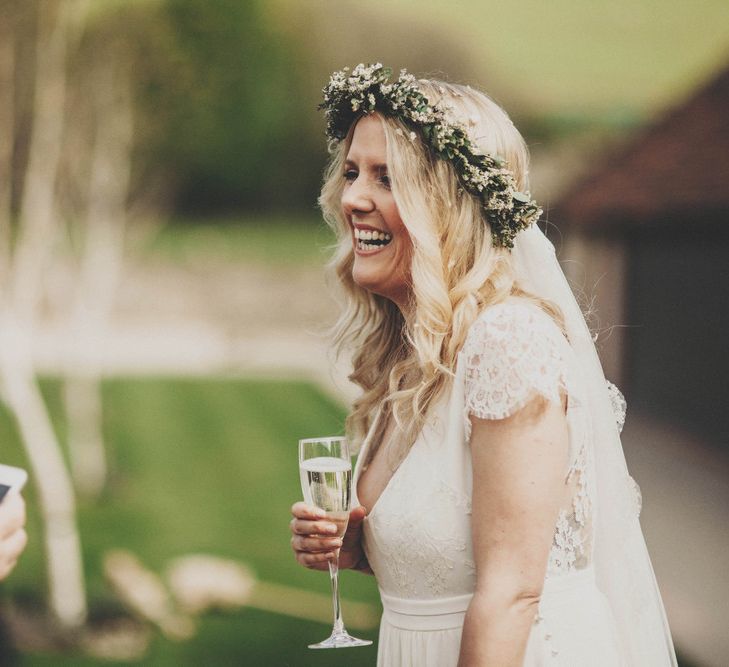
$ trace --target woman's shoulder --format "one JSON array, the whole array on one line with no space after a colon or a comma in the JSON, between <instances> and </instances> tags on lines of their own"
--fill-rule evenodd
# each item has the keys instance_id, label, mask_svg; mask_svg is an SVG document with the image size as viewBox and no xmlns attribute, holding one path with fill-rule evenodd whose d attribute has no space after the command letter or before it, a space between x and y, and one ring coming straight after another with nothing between
<instances>
[{"instance_id":1,"label":"woman's shoulder","mask_svg":"<svg viewBox=\"0 0 729 667\"><path fill-rule=\"evenodd\" d=\"M537 341L557 343L563 336L560 328L554 319L534 301L518 297L510 297L503 301L489 306L482 310L469 328L463 348L464 352L475 346L509 344L527 344L531 341Z\"/></svg>"},{"instance_id":2,"label":"woman's shoulder","mask_svg":"<svg viewBox=\"0 0 729 667\"><path fill-rule=\"evenodd\" d=\"M534 396L539 395L556 403L561 402L561 392L570 393L569 345L556 321L535 302L520 298L512 298L487 308L476 318L467 335L461 358L464 370L466 408L468 413L484 419L503 419L525 406Z\"/></svg>"}]
</instances>

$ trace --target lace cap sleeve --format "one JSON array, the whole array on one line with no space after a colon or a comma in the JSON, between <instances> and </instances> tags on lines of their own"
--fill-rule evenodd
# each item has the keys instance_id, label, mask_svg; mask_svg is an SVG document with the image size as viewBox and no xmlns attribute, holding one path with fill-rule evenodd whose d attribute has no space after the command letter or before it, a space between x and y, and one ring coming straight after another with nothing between
<instances>
[{"instance_id":1,"label":"lace cap sleeve","mask_svg":"<svg viewBox=\"0 0 729 667\"><path fill-rule=\"evenodd\" d=\"M484 419L503 419L513 414L526 405L537 395L556 402L560 402L560 391L567 391L567 374L563 351L567 343L557 325L537 307L530 304L502 303L487 309L472 325L462 351L462 358L465 365L465 411L467 435L470 435L469 414Z\"/></svg>"}]
</instances>

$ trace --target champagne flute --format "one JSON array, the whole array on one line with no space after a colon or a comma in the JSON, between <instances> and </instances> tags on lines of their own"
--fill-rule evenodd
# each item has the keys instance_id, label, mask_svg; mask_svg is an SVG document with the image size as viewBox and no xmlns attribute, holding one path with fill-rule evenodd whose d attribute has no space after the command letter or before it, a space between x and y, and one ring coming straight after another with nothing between
<instances>
[{"instance_id":1,"label":"champagne flute","mask_svg":"<svg viewBox=\"0 0 729 667\"><path fill-rule=\"evenodd\" d=\"M342 437L324 437L299 440L299 462L301 485L306 503L318 507L326 512L326 518L338 527L337 536L342 538L346 531L351 503L352 466L347 441ZM371 641L352 637L346 630L343 624L338 583L339 548L332 559L328 562L332 591L334 614L334 621L331 636L320 643L308 645L313 649L352 647L370 645Z\"/></svg>"}]
</instances>

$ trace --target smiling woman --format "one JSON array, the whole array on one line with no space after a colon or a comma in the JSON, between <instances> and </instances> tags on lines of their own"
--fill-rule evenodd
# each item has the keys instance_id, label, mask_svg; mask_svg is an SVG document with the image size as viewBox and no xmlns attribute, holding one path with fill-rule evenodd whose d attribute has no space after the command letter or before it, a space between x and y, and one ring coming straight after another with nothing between
<instances>
[{"instance_id":1,"label":"smiling woman","mask_svg":"<svg viewBox=\"0 0 729 667\"><path fill-rule=\"evenodd\" d=\"M405 309L409 297L410 265L412 246L409 234L401 219L391 188L387 165L387 141L383 125L385 120L378 113L361 119L354 128L344 167L344 187L341 197L342 214L351 227L355 259L352 269L352 279L361 287L389 299Z\"/></svg>"},{"instance_id":2,"label":"smiling woman","mask_svg":"<svg viewBox=\"0 0 729 667\"><path fill-rule=\"evenodd\" d=\"M677 663L638 519L639 502L623 456L613 405L592 338L549 242L534 223L542 211L527 193L527 146L505 112L485 95L469 87L415 78L403 71L395 82L381 65L360 66L334 74L323 93L332 155L319 202L325 218L337 233L338 244L332 267L345 296L336 339L354 350L352 379L362 390L347 419L347 436L360 450L352 483L358 501L342 538L304 502L293 505L292 546L300 564L322 571L337 552L341 566L376 575L383 605L378 651L379 667L541 667L548 665L607 667L663 667Z\"/></svg>"}]
</instances>

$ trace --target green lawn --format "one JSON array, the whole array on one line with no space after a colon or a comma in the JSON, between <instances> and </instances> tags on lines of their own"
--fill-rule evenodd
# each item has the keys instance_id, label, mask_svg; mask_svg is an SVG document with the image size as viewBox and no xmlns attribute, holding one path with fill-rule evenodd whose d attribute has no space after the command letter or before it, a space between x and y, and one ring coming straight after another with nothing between
<instances>
[{"instance_id":1,"label":"green lawn","mask_svg":"<svg viewBox=\"0 0 729 667\"><path fill-rule=\"evenodd\" d=\"M250 565L260 579L328 593L328 576L304 570L295 563L289 549L288 507L300 497L296 442L299 437L341 433L344 410L312 385L303 382L249 381L234 379L156 379L109 380L104 384L105 428L112 465L111 479L103 499L95 504L81 504L80 521L92 608L107 608L114 603L100 573L102 553L113 548L132 549L147 566L160 573L170 558L200 551L241 560ZM328 627L251 609L231 614L212 614L204 618L195 639L177 644L156 636L150 654L139 664L160 666L199 665L342 665L342 652L308 652L305 644L325 637ZM40 530L31 483L28 489L30 545L13 576L4 585L4 597L40 597L44 586ZM345 598L376 603L378 598L374 579L346 571L341 581ZM6 413L0 413L0 434L5 462L26 465L14 429ZM17 664L25 666L80 666L103 664L80 656L24 655ZM60 434L64 430L59 408L58 382L46 381L43 387ZM347 665L374 664L375 647L348 651Z\"/></svg>"},{"instance_id":2,"label":"green lawn","mask_svg":"<svg viewBox=\"0 0 729 667\"><path fill-rule=\"evenodd\" d=\"M162 228L148 242L143 252L146 256L174 261L179 264L206 261L238 263L261 264L269 267L284 264L306 265L320 267L329 259L329 247L334 243L334 235L313 210L309 217L282 217L241 215L236 217L177 221Z\"/></svg>"}]
</instances>

